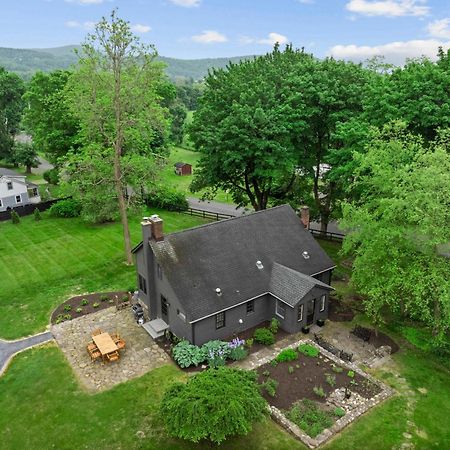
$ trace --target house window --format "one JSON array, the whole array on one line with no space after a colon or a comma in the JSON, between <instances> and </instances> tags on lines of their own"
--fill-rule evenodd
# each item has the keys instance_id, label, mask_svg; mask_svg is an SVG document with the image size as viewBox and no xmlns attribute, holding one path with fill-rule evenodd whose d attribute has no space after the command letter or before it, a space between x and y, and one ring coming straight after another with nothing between
<instances>
[{"instance_id":1,"label":"house window","mask_svg":"<svg viewBox=\"0 0 450 450\"><path fill-rule=\"evenodd\" d=\"M253 313L254 311L254 300L251 300L246 303L246 311L247 315Z\"/></svg>"},{"instance_id":2,"label":"house window","mask_svg":"<svg viewBox=\"0 0 450 450\"><path fill-rule=\"evenodd\" d=\"M178 309L177 310L177 316L184 322L186 322L186 318L185 314Z\"/></svg>"},{"instance_id":3,"label":"house window","mask_svg":"<svg viewBox=\"0 0 450 450\"><path fill-rule=\"evenodd\" d=\"M146 294L147 294L147 292L146 279L140 274L138 275L139 289Z\"/></svg>"},{"instance_id":4,"label":"house window","mask_svg":"<svg viewBox=\"0 0 450 450\"><path fill-rule=\"evenodd\" d=\"M304 306L302 303L300 306L299 304L298 310L297 321L300 322L303 320L303 310Z\"/></svg>"},{"instance_id":5,"label":"house window","mask_svg":"<svg viewBox=\"0 0 450 450\"><path fill-rule=\"evenodd\" d=\"M21 195L16 195L15 200L16 198L16 203L20 203L22 202Z\"/></svg>"},{"instance_id":6,"label":"house window","mask_svg":"<svg viewBox=\"0 0 450 450\"><path fill-rule=\"evenodd\" d=\"M7 188L8 190L12 190L13 188L13 183L9 181L8 183L7 181Z\"/></svg>"},{"instance_id":7,"label":"house window","mask_svg":"<svg viewBox=\"0 0 450 450\"><path fill-rule=\"evenodd\" d=\"M32 197L38 196L38 189L36 188L32 188L31 191Z\"/></svg>"},{"instance_id":8,"label":"house window","mask_svg":"<svg viewBox=\"0 0 450 450\"><path fill-rule=\"evenodd\" d=\"M160 280L162 280L162 269L160 265L158 263L157 266L157 275Z\"/></svg>"},{"instance_id":9,"label":"house window","mask_svg":"<svg viewBox=\"0 0 450 450\"><path fill-rule=\"evenodd\" d=\"M285 307L285 305L279 300L277 300L276 303L276 309L275 314L284 319L286 310Z\"/></svg>"},{"instance_id":10,"label":"house window","mask_svg":"<svg viewBox=\"0 0 450 450\"><path fill-rule=\"evenodd\" d=\"M325 309L325 305L326 295L322 295L320 301L320 312L323 312Z\"/></svg>"},{"instance_id":11,"label":"house window","mask_svg":"<svg viewBox=\"0 0 450 450\"><path fill-rule=\"evenodd\" d=\"M216 329L219 329L225 327L225 312L221 312L221 313L216 314Z\"/></svg>"}]
</instances>

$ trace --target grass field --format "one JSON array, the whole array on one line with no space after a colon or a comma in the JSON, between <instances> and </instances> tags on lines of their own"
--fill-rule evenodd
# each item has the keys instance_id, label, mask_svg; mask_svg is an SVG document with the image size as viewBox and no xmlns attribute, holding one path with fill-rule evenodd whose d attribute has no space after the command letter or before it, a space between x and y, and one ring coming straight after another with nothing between
<instances>
[{"instance_id":1,"label":"grass field","mask_svg":"<svg viewBox=\"0 0 450 450\"><path fill-rule=\"evenodd\" d=\"M174 164L177 162L183 162L191 164L195 173L196 164L200 157L200 153L196 152L180 147L172 147L168 161L161 174L161 180L165 186L171 186L183 192L190 197L199 198L202 196L202 192L193 193L189 191L189 186L192 180L193 176L179 176L174 173ZM217 201L227 203L232 203L231 197L225 192L219 191L214 200Z\"/></svg>"},{"instance_id":2,"label":"grass field","mask_svg":"<svg viewBox=\"0 0 450 450\"><path fill-rule=\"evenodd\" d=\"M117 386L111 390L93 395L87 393L81 389L60 350L51 343L44 347L27 351L17 356L4 376L0 380L0 447L10 450L59 448L64 449L82 448L89 449L210 449L214 447L205 443L194 445L171 439L165 433L157 413L159 403L165 389L171 382L183 379L184 375L175 366L169 365L151 372L138 379ZM433 357L414 349L402 349L394 358L393 366L375 373L395 388L399 386L398 375L404 378L417 397L414 411L409 419L406 414L408 398L403 392L370 411L322 448L329 450L363 449L370 450L386 450L399 447L405 440L403 433L407 431L407 420L413 421L417 430L410 439L417 449L439 449L450 448L450 433L447 425L450 412L448 379L449 373L434 361ZM256 425L248 436L227 440L222 448L231 449L302 450L306 448L268 419ZM417 388L428 390L427 394L419 394ZM137 431L142 431L145 437L139 437Z\"/></svg>"},{"instance_id":3,"label":"grass field","mask_svg":"<svg viewBox=\"0 0 450 450\"><path fill-rule=\"evenodd\" d=\"M70 296L90 292L120 289L127 289L135 284L135 268L124 265L122 229L119 223L100 225L88 225L78 219L54 219L44 212L42 221L36 223L31 215L22 219L20 225L14 225L9 222L0 222L0 272L2 276L0 294L0 338L13 339L43 330L48 323L51 312L55 307ZM152 209L152 212L159 213L164 220L165 232L171 232L191 227L203 223L200 219L180 214ZM130 219L132 243L138 243L140 239L140 226L138 216Z\"/></svg>"}]
</instances>

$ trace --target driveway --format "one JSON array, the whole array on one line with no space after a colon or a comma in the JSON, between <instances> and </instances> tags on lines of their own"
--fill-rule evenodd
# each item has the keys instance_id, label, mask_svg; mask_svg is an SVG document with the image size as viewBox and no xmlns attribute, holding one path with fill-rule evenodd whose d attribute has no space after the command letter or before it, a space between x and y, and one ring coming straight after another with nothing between
<instances>
[{"instance_id":1,"label":"driveway","mask_svg":"<svg viewBox=\"0 0 450 450\"><path fill-rule=\"evenodd\" d=\"M28 348L41 344L53 339L53 335L50 332L46 332L15 341L10 341L0 340L0 376L6 370L9 360L17 353Z\"/></svg>"},{"instance_id":2,"label":"driveway","mask_svg":"<svg viewBox=\"0 0 450 450\"><path fill-rule=\"evenodd\" d=\"M225 214L235 216L239 216L250 212L252 211L244 208L236 208L236 206L232 204L223 203L215 201L205 201L191 197L186 198L188 199L189 207L195 209L199 209L214 213Z\"/></svg>"}]
</instances>

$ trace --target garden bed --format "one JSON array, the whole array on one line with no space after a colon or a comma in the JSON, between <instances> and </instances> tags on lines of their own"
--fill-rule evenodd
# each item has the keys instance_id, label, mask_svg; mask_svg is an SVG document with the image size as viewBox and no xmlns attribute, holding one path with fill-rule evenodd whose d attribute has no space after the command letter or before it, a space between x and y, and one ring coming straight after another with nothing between
<instances>
[{"instance_id":1,"label":"garden bed","mask_svg":"<svg viewBox=\"0 0 450 450\"><path fill-rule=\"evenodd\" d=\"M311 448L316 448L369 409L393 394L392 390L360 369L354 364L343 361L316 344L309 340L291 344L273 359L264 358L256 369L263 396L267 400L272 417L298 439ZM300 343L302 351L298 351Z\"/></svg>"},{"instance_id":2,"label":"garden bed","mask_svg":"<svg viewBox=\"0 0 450 450\"><path fill-rule=\"evenodd\" d=\"M348 306L344 305L337 299L333 297L330 297L329 304L328 319L334 322L341 322L352 321L355 315L352 309Z\"/></svg>"},{"instance_id":3,"label":"garden bed","mask_svg":"<svg viewBox=\"0 0 450 450\"><path fill-rule=\"evenodd\" d=\"M117 292L96 293L88 294L72 297L57 307L53 312L51 318L51 323L56 324L67 320L71 320L92 313L102 310L120 303L124 301L125 295L128 302L129 298L129 293L122 291L115 291Z\"/></svg>"}]
</instances>

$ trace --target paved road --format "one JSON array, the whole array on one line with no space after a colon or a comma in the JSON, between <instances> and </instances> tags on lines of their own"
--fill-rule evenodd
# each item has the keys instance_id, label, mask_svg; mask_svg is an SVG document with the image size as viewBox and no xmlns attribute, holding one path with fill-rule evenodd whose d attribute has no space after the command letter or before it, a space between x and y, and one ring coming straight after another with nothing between
<instances>
[{"instance_id":1,"label":"paved road","mask_svg":"<svg viewBox=\"0 0 450 450\"><path fill-rule=\"evenodd\" d=\"M38 156L39 164L40 165L36 168L33 168L32 171L35 174L42 174L46 171L52 169L54 166L46 160L40 156Z\"/></svg>"},{"instance_id":2,"label":"paved road","mask_svg":"<svg viewBox=\"0 0 450 450\"><path fill-rule=\"evenodd\" d=\"M250 210L246 211L245 208L236 208L235 205L223 203L215 201L203 201L192 197L188 197L189 207L196 209L200 209L211 212L215 213L226 214L230 215L237 216L250 212Z\"/></svg>"},{"instance_id":3,"label":"paved road","mask_svg":"<svg viewBox=\"0 0 450 450\"><path fill-rule=\"evenodd\" d=\"M0 375L2 375L7 366L10 359L13 355L20 351L46 342L54 338L51 332L45 332L40 334L39 334L15 341L5 341L0 339Z\"/></svg>"}]
</instances>

